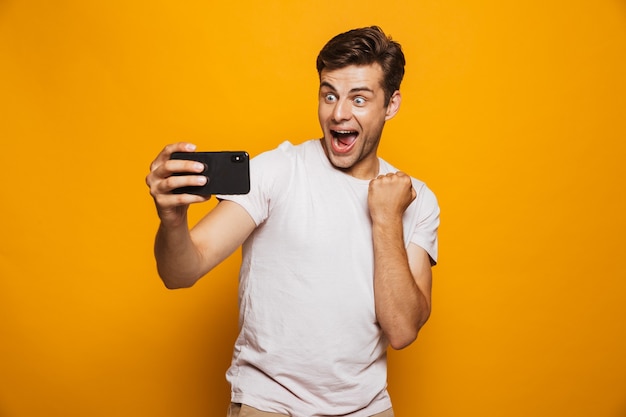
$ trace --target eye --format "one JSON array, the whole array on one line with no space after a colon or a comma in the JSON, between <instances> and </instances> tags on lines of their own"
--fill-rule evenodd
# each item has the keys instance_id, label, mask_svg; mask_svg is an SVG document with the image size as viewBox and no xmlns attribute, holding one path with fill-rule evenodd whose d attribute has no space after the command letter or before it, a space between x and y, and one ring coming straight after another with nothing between
<instances>
[{"instance_id":1,"label":"eye","mask_svg":"<svg viewBox=\"0 0 626 417\"><path fill-rule=\"evenodd\" d=\"M337 99L336 95L332 93L327 93L323 95L325 102L331 103L335 102Z\"/></svg>"},{"instance_id":2,"label":"eye","mask_svg":"<svg viewBox=\"0 0 626 417\"><path fill-rule=\"evenodd\" d=\"M354 105L361 106L365 104L366 103L366 99L364 97L360 96L353 98Z\"/></svg>"}]
</instances>

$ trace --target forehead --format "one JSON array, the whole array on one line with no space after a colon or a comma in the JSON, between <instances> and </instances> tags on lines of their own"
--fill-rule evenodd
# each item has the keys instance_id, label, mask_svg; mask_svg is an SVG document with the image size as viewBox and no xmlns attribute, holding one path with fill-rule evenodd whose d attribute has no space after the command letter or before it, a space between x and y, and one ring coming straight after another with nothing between
<instances>
[{"instance_id":1,"label":"forehead","mask_svg":"<svg viewBox=\"0 0 626 417\"><path fill-rule=\"evenodd\" d=\"M337 69L331 70L322 70L320 76L320 87L328 86L340 90L345 89L349 90L357 88L359 89L366 88L375 91L382 88L383 70L377 62L369 65L352 65Z\"/></svg>"}]
</instances>

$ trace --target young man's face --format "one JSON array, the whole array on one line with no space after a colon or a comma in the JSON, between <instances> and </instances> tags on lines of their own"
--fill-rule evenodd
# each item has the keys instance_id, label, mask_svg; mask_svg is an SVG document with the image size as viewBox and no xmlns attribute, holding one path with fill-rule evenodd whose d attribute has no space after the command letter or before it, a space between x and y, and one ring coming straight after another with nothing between
<instances>
[{"instance_id":1,"label":"young man's face","mask_svg":"<svg viewBox=\"0 0 626 417\"><path fill-rule=\"evenodd\" d=\"M355 177L363 179L371 179L378 174L378 161L376 152L385 122L393 117L398 111L401 99L399 91L394 92L387 106L385 103L384 91L381 85L383 74L381 67L377 64L359 66L350 66L331 71L322 70L320 77L318 116L324 136L322 142L326 154L333 165Z\"/></svg>"}]
</instances>

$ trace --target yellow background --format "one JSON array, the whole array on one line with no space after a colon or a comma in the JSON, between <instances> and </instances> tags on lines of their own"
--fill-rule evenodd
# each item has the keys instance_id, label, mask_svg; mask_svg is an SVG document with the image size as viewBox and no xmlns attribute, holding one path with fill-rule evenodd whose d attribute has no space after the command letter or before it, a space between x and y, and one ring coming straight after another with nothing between
<instances>
[{"instance_id":1,"label":"yellow background","mask_svg":"<svg viewBox=\"0 0 626 417\"><path fill-rule=\"evenodd\" d=\"M287 139L297 142L319 136L316 112L317 75L313 64L318 51L332 35L354 27L377 24L402 43L408 60L402 109L386 129L380 154L398 167L427 182L438 195L442 209L440 264L434 269L434 314L413 346L390 354L390 389L398 417L510 416L625 417L626 409L626 4L622 0L492 1L441 0L216 2L212 1L0 1L0 417L221 416L229 398L224 377L236 332L236 254L191 290L167 291L156 276L151 250L157 219L144 180L150 161L166 143L181 140L195 141L202 150L247 149L253 156ZM193 208L195 220L213 203Z\"/></svg>"}]
</instances>

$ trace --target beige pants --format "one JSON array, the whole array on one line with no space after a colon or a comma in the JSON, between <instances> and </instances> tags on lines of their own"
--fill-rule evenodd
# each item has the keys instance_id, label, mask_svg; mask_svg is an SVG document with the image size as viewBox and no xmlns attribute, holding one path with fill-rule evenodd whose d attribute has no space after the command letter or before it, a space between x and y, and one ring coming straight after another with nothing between
<instances>
[{"instance_id":1,"label":"beige pants","mask_svg":"<svg viewBox=\"0 0 626 417\"><path fill-rule=\"evenodd\" d=\"M231 403L229 408L227 417L273 417L281 416L290 417L285 415L277 413L266 412L258 410L252 407L246 405ZM394 414L392 408L381 413L376 414L370 417L394 417Z\"/></svg>"}]
</instances>

